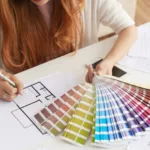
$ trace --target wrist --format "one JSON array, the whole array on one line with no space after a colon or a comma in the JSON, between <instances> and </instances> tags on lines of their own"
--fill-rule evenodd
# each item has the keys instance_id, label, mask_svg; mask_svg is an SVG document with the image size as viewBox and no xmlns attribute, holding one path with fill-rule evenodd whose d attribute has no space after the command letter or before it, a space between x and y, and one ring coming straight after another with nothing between
<instances>
[{"instance_id":1,"label":"wrist","mask_svg":"<svg viewBox=\"0 0 150 150\"><path fill-rule=\"evenodd\" d=\"M109 57L105 57L107 58L104 58L103 62L109 64L112 68L116 63L115 59Z\"/></svg>"}]
</instances>

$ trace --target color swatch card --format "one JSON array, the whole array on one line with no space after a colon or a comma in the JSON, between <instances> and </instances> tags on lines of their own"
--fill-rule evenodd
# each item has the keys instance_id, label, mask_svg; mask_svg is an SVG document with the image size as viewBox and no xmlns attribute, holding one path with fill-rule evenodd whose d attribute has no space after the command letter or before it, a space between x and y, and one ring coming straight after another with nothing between
<instances>
[{"instance_id":1,"label":"color swatch card","mask_svg":"<svg viewBox=\"0 0 150 150\"><path fill-rule=\"evenodd\" d=\"M112 79L107 78L103 77L100 77L99 80L100 82L95 85L96 87L96 108L95 127L94 129L95 135L93 135L92 144L97 146L104 147L111 147L116 145L122 145L128 142L130 142L140 138L145 135L148 134L150 125L150 114L149 110L150 110L149 104L150 98L149 89L145 89Z\"/></svg>"},{"instance_id":2,"label":"color swatch card","mask_svg":"<svg viewBox=\"0 0 150 150\"><path fill-rule=\"evenodd\" d=\"M88 87L88 85L86 84L84 85L79 85L70 90L65 94L60 97L61 98L57 99L38 113L34 116L36 123L38 124L45 130L50 134L55 136L59 134L66 126L75 110L79 101L83 95L86 91Z\"/></svg>"},{"instance_id":3,"label":"color swatch card","mask_svg":"<svg viewBox=\"0 0 150 150\"><path fill-rule=\"evenodd\" d=\"M70 90L59 98L54 101L46 107L38 112L34 117L35 122L44 130L49 134L53 136L56 136L62 133L61 139L75 145L82 146L86 144L86 142L92 133L91 145L100 147L109 148L113 148L126 145L130 142L135 142L133 141L138 140L147 135L150 134L150 87L145 87L131 83L124 82L124 81L117 78L111 78L107 76L100 76L95 84L86 84L88 83L78 85Z\"/></svg>"},{"instance_id":4,"label":"color swatch card","mask_svg":"<svg viewBox=\"0 0 150 150\"><path fill-rule=\"evenodd\" d=\"M94 86L91 86L84 95L81 99L77 107L75 112L69 122L63 133L62 138L63 139L77 145L83 145L85 144L90 132L92 128L93 122L93 109L95 98L95 91Z\"/></svg>"}]
</instances>

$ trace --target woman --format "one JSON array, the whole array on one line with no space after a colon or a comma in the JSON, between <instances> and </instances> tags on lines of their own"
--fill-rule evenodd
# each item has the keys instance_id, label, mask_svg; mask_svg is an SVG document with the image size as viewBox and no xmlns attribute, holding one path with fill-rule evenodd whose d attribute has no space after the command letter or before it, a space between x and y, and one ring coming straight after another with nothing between
<instances>
[{"instance_id":1,"label":"woman","mask_svg":"<svg viewBox=\"0 0 150 150\"><path fill-rule=\"evenodd\" d=\"M21 94L23 87L22 83L15 77L11 74L22 71L58 57L77 50L79 48L89 45L98 41L97 37L97 33L100 22L110 27L119 35L117 40L112 49L101 63L97 65L96 70L97 74L111 74L112 69L116 62L120 60L127 52L130 47L135 40L136 34L134 23L130 17L126 13L121 6L116 0L0 0L0 16L1 38L1 52L2 70L3 74L7 76L16 83L17 87L15 88L10 85L6 82L0 79L0 98L4 100L10 101L14 99L18 95L16 94ZM86 78L87 82L91 82L93 77L93 69L90 65Z\"/></svg>"}]
</instances>

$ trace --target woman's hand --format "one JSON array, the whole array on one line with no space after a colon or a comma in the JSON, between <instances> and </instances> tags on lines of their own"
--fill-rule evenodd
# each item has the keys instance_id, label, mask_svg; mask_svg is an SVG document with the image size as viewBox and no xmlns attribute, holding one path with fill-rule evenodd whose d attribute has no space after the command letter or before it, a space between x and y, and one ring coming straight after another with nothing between
<instances>
[{"instance_id":1,"label":"woman's hand","mask_svg":"<svg viewBox=\"0 0 150 150\"><path fill-rule=\"evenodd\" d=\"M89 66L88 67L88 71L86 77L86 82L91 83L92 83L93 78L94 76L94 72L98 75L112 75L112 69L114 65L112 62L113 61L107 60L104 59L104 60L97 65L95 71L91 65Z\"/></svg>"},{"instance_id":2,"label":"woman's hand","mask_svg":"<svg viewBox=\"0 0 150 150\"><path fill-rule=\"evenodd\" d=\"M3 74L11 80L16 84L16 87L14 87L8 83L9 82L2 80L4 79L0 79L0 99L7 101L9 101L9 102L13 100L14 100L14 99L18 94L22 94L23 86L23 84L18 80L20 79L18 79L13 75L4 71L5 70L0 69L0 70L2 73Z\"/></svg>"}]
</instances>

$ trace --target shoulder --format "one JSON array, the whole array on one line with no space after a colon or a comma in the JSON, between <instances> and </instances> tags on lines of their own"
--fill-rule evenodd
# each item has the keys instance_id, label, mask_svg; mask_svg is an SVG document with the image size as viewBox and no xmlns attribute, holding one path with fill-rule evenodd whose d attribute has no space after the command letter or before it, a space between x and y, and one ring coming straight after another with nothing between
<instances>
[{"instance_id":1,"label":"shoulder","mask_svg":"<svg viewBox=\"0 0 150 150\"><path fill-rule=\"evenodd\" d=\"M100 14L101 12L101 14L105 13L109 8L110 11L110 8L112 12L113 11L120 8L121 6L121 4L116 0L85 0L85 9L88 11L94 12Z\"/></svg>"},{"instance_id":2,"label":"shoulder","mask_svg":"<svg viewBox=\"0 0 150 150\"><path fill-rule=\"evenodd\" d=\"M92 6L97 5L99 7L103 6L101 7L106 6L114 4L121 4L116 0L85 0L85 2L87 5L91 5Z\"/></svg>"},{"instance_id":3,"label":"shoulder","mask_svg":"<svg viewBox=\"0 0 150 150\"><path fill-rule=\"evenodd\" d=\"M89 15L93 22L94 19L95 21L96 19L97 23L102 23L103 25L111 27L116 33L118 33L123 29L134 24L134 22L123 8L121 4L116 0L85 0L85 10L86 8L85 14L87 15L86 18L88 18L87 16Z\"/></svg>"}]
</instances>

